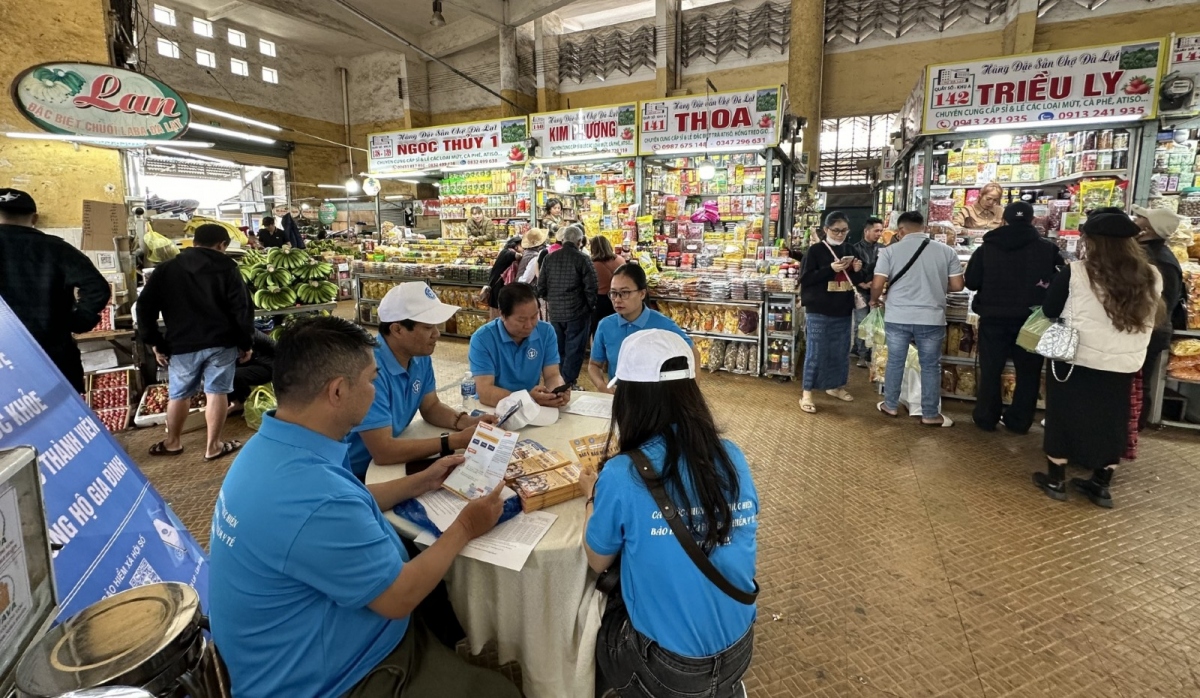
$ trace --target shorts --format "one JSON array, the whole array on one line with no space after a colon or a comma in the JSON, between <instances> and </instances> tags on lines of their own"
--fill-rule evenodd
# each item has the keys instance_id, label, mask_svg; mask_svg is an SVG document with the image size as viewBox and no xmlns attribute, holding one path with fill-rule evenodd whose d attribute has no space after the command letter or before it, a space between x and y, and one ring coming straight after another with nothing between
<instances>
[{"instance_id":1,"label":"shorts","mask_svg":"<svg viewBox=\"0 0 1200 698\"><path fill-rule=\"evenodd\" d=\"M169 399L174 400L186 399L200 391L203 377L203 392L207 394L230 394L233 390L236 364L239 353L237 348L213 348L171 356L168 364L169 382Z\"/></svg>"}]
</instances>

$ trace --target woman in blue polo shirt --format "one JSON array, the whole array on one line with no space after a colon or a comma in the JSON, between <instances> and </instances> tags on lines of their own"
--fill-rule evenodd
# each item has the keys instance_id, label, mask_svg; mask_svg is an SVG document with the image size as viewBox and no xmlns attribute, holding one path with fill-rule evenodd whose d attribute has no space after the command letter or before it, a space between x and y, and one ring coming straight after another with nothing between
<instances>
[{"instance_id":1,"label":"woman in blue polo shirt","mask_svg":"<svg viewBox=\"0 0 1200 698\"><path fill-rule=\"evenodd\" d=\"M666 330L646 330L631 337L617 367L611 439L618 439L620 454L605 462L599 475L589 469L580 476L580 485L587 494L585 548L590 567L599 572L608 569L620 555L620 591L611 593L597 641L597 664L603 688L614 688L622 696L700 695L725 698L744 695L740 681L751 661L755 615L755 576L758 497L745 457L736 445L721 438L695 378L695 361L690 346ZM696 556L703 556L732 589L724 591L700 569L674 534L635 464L652 469L672 506L677 509L699 548Z\"/></svg>"},{"instance_id":2,"label":"woman in blue polo shirt","mask_svg":"<svg viewBox=\"0 0 1200 698\"><path fill-rule=\"evenodd\" d=\"M565 384L560 372L560 356L554 327L549 323L540 320L537 292L530 284L514 283L503 287L497 299L501 317L482 326L471 336L468 357L471 373L475 379L478 397L484 405L493 406L511 393L527 390L539 405L549 407L563 407L570 401L570 389L556 395L551 391Z\"/></svg>"},{"instance_id":3,"label":"woman in blue polo shirt","mask_svg":"<svg viewBox=\"0 0 1200 698\"><path fill-rule=\"evenodd\" d=\"M609 368L617 366L621 346L628 337L638 331L649 329L662 329L676 333L694 347L692 340L677 324L657 311L645 307L648 294L646 273L637 263L625 263L613 272L609 293L615 313L602 319L597 326L589 360L588 374L598 391L613 393L612 389L607 388L609 381L607 374Z\"/></svg>"}]
</instances>

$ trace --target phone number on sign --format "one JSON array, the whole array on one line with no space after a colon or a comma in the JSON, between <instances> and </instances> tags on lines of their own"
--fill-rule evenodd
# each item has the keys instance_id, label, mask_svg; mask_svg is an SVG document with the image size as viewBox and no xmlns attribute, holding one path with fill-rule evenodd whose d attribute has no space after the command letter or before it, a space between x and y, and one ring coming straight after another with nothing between
<instances>
[{"instance_id":1,"label":"phone number on sign","mask_svg":"<svg viewBox=\"0 0 1200 698\"><path fill-rule=\"evenodd\" d=\"M1129 107L1116 107L1065 111L1056 113L1056 119L1071 119L1105 117L1139 115L1143 115L1147 112L1145 106L1131 106Z\"/></svg>"}]
</instances>

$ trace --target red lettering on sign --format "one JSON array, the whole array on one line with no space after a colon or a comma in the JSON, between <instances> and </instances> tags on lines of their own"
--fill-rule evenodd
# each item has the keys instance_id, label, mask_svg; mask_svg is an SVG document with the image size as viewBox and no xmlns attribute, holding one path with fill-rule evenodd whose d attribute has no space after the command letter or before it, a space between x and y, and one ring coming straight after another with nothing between
<instances>
[{"instance_id":1,"label":"red lettering on sign","mask_svg":"<svg viewBox=\"0 0 1200 698\"><path fill-rule=\"evenodd\" d=\"M551 142L557 142L569 140L571 139L571 128L567 124L562 126L556 126L551 128L549 138Z\"/></svg>"},{"instance_id":2,"label":"red lettering on sign","mask_svg":"<svg viewBox=\"0 0 1200 698\"><path fill-rule=\"evenodd\" d=\"M608 122L590 123L585 125L585 136L589 139L612 138L616 136L616 122Z\"/></svg>"},{"instance_id":3,"label":"red lettering on sign","mask_svg":"<svg viewBox=\"0 0 1200 698\"><path fill-rule=\"evenodd\" d=\"M747 107L739 107L734 110L730 110L722 108L711 110L711 127L717 129L735 128L752 125L751 118ZM676 113L677 125L677 130L681 132L705 130L709 127L709 116L707 112Z\"/></svg>"},{"instance_id":4,"label":"red lettering on sign","mask_svg":"<svg viewBox=\"0 0 1200 698\"><path fill-rule=\"evenodd\" d=\"M78 96L73 99L74 106L81 109L94 107L106 112L118 112L155 117L176 117L180 116L176 99L133 94L124 94L116 105L108 99L120 92L122 85L121 80L114 75L106 74L98 77L91 83L88 94Z\"/></svg>"},{"instance_id":5,"label":"red lettering on sign","mask_svg":"<svg viewBox=\"0 0 1200 698\"><path fill-rule=\"evenodd\" d=\"M436 153L439 150L437 142L432 141L430 142L425 142L402 144L396 145L396 151L398 155L410 155Z\"/></svg>"}]
</instances>

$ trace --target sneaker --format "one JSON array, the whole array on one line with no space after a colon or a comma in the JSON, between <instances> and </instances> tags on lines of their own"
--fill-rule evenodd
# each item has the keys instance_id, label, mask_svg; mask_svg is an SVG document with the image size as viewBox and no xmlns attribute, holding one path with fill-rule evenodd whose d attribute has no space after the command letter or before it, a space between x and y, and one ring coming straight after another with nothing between
<instances>
[{"instance_id":1,"label":"sneaker","mask_svg":"<svg viewBox=\"0 0 1200 698\"><path fill-rule=\"evenodd\" d=\"M856 364L857 368L867 368L870 366L865 359L860 358Z\"/></svg>"}]
</instances>

